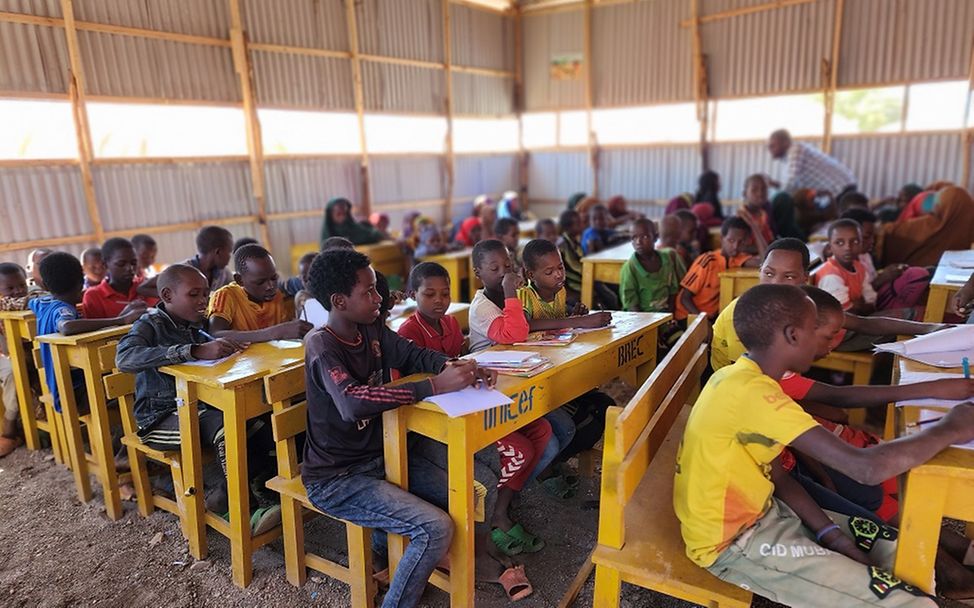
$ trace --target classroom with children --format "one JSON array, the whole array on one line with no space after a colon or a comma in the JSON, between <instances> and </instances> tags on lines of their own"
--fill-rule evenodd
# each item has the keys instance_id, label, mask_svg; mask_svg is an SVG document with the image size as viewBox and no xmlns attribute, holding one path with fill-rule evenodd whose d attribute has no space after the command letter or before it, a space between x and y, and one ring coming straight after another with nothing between
<instances>
[{"instance_id":1,"label":"classroom with children","mask_svg":"<svg viewBox=\"0 0 974 608\"><path fill-rule=\"evenodd\" d=\"M3 606L481 608L821 608L974 607L974 0L0 0L0 594Z\"/></svg>"}]
</instances>

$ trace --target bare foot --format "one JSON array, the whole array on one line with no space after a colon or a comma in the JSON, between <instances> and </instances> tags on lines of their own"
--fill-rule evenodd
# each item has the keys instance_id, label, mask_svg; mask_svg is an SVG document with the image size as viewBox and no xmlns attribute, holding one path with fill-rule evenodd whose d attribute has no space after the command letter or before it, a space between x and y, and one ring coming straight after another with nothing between
<instances>
[{"instance_id":1,"label":"bare foot","mask_svg":"<svg viewBox=\"0 0 974 608\"><path fill-rule=\"evenodd\" d=\"M19 437L12 437L0 436L0 458L7 456L23 444L23 440Z\"/></svg>"}]
</instances>

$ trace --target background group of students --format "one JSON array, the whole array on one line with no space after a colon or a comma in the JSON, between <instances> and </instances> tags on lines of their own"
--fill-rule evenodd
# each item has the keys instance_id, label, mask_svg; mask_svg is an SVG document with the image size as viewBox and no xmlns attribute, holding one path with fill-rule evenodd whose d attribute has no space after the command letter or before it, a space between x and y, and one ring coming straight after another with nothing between
<instances>
[{"instance_id":1,"label":"background group of students","mask_svg":"<svg viewBox=\"0 0 974 608\"><path fill-rule=\"evenodd\" d=\"M443 511L447 505L445 446L426 440L410 441L410 465L424 481L405 492L383 481L381 412L493 377L457 356L491 346L526 341L531 331L604 327L612 321L609 312L590 313L580 302L582 256L631 240L635 252L622 268L619 288L595 285L600 308L674 313L675 322L663 338L672 343L689 314L706 314L715 324L712 367L754 373L753 359L742 355L781 344L747 343L751 333L740 328L765 315L771 303L795 294L769 292L757 303L737 302L719 312L719 273L740 266L761 266L761 283L804 284L808 279L809 254L805 243L786 234L796 228L777 225L769 207L767 177L754 174L745 183L743 204L736 215L724 219L717 197L676 197L658 224L628 209L620 196L605 205L586 195L573 196L557 219L540 219L536 238L520 248L517 222L529 219L514 192L498 203L479 198L471 214L446 231L420 215L408 215L399 238L412 267L406 286L418 305L396 335L383 323L400 296L354 247L388 238L388 217L356 222L348 199L332 199L325 208L321 251L301 259L300 276L282 280L268 251L251 239L236 243L227 229L209 225L197 234L195 256L159 271L152 237L114 238L78 259L66 252L34 251L25 270L14 264L0 264L0 304L5 310L30 309L37 315L38 333L81 333L113 325L135 323L118 347L118 369L137 374L136 416L143 442L169 450L179 444L174 382L158 368L195 359L220 359L261 341L304 338L313 327L302 313L312 304L324 310L327 323L305 340L309 420L302 475L311 501L328 514L412 539L382 605L415 605L434 567L443 567L453 525ZM572 497L579 483L564 461L599 442L612 399L594 388L476 455L477 576L500 583L514 601L533 592L518 555L542 550L545 540L514 520L510 502L530 480L538 479L555 496ZM836 348L859 350L894 335L924 333L941 327L914 323L930 274L923 266L876 264L871 234L896 234L900 218L879 223L865 196L851 191L831 211L841 217L827 225L828 256L808 294L818 309L811 314L816 357ZM896 491L886 475L870 484L799 447L788 469L822 508L844 507L853 516L888 524L896 522ZM712 570L733 538L769 512L753 501L769 489L756 479L745 479L743 514L724 510L716 516L692 500L713 500L711 483L687 485L676 500L691 558ZM797 364L771 380L791 398L821 400L824 407L806 406L817 418L794 416L799 428L810 420L847 446L880 446L876 437L846 426L840 408L889 402L897 387L850 387L846 391L790 373L805 371ZM451 241L471 250L475 275L483 284L471 303L469 341L449 314L450 278L443 266L420 259L445 251ZM958 211L974 212L972 198L960 188L939 185L915 194L903 207L904 221L937 227ZM7 454L19 445L16 398L7 366L2 372L6 416L0 446ZM251 431L254 477L273 474L267 425L258 420ZM225 467L221 414L201 405L201 438ZM254 496L251 525L256 534L280 522L279 508L265 497ZM701 468L727 491L730 460L726 456L700 455ZM753 462L776 462L782 447L798 437L767 434L774 440ZM926 396L971 395L969 385L931 383ZM49 346L40 347L56 409L60 407ZM208 509L226 513L226 489L217 487L207 497ZM387 387L392 378L419 372L435 373L431 379ZM707 252L707 227L720 225L720 249ZM752 454L755 448L730 437L725 452ZM974 562L966 544L951 547L956 562ZM79 405L85 404L81 375L71 378ZM953 588L967 590L965 577L953 571ZM784 601L788 596L772 585L764 591ZM374 541L381 555L383 536Z\"/></svg>"}]
</instances>

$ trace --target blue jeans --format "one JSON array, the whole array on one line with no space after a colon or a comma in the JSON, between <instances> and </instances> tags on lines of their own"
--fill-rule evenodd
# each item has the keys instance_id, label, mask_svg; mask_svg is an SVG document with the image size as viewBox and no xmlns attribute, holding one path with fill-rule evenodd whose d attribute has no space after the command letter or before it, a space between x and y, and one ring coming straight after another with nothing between
<instances>
[{"instance_id":1,"label":"blue jeans","mask_svg":"<svg viewBox=\"0 0 974 608\"><path fill-rule=\"evenodd\" d=\"M406 536L409 541L382 604L382 608L412 607L418 604L430 576L438 563L448 552L453 533L453 523L445 512L413 494L385 481L384 460L381 456L355 466L342 476L322 482L306 484L308 499L320 510L330 515L365 527ZM418 462L414 485L419 488L425 476L421 471L423 464Z\"/></svg>"},{"instance_id":2,"label":"blue jeans","mask_svg":"<svg viewBox=\"0 0 974 608\"><path fill-rule=\"evenodd\" d=\"M558 408L544 415L545 419L550 423L552 430L552 436L528 481L536 479L540 473L552 463L557 457L571 442L575 434L575 423L570 414L562 408Z\"/></svg>"}]
</instances>

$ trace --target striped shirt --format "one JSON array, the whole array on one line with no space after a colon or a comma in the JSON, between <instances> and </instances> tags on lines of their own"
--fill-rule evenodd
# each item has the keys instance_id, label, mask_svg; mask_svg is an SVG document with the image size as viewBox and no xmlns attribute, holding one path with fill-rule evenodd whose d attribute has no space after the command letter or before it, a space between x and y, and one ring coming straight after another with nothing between
<instances>
[{"instance_id":1,"label":"striped shirt","mask_svg":"<svg viewBox=\"0 0 974 608\"><path fill-rule=\"evenodd\" d=\"M786 159L788 166L788 179L784 191L793 192L800 189L808 189L826 191L836 196L849 186L857 185L857 179L850 169L831 156L808 144L799 142L793 142L790 147Z\"/></svg>"}]
</instances>

